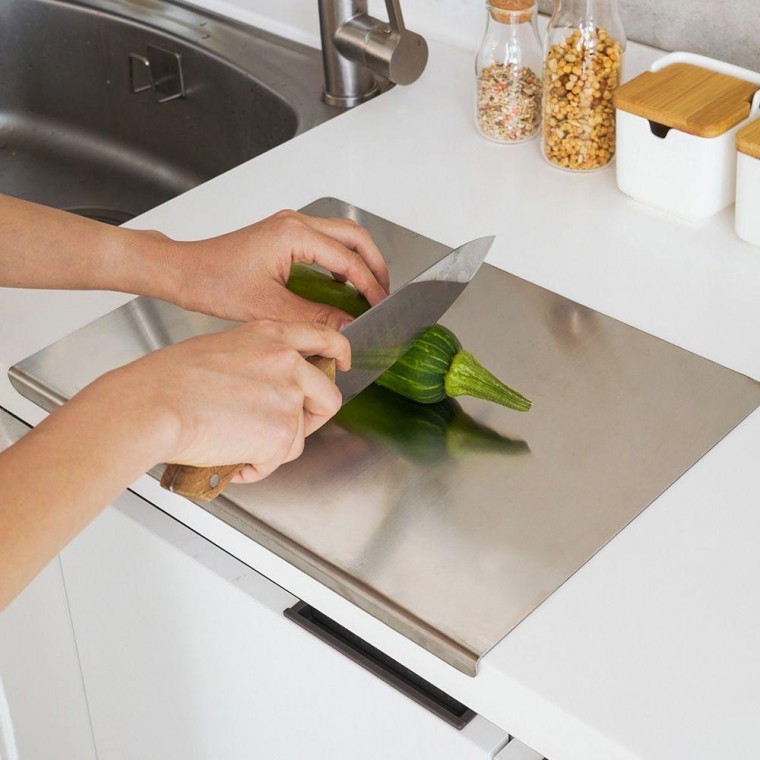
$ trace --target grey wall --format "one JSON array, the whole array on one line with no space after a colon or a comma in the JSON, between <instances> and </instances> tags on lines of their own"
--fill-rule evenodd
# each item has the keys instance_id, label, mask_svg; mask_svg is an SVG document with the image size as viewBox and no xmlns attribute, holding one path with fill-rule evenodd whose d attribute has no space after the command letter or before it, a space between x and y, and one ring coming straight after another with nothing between
<instances>
[{"instance_id":1,"label":"grey wall","mask_svg":"<svg viewBox=\"0 0 760 760\"><path fill-rule=\"evenodd\" d=\"M620 12L628 38L667 50L686 50L703 54L760 71L760 0L619 0ZM544 12L551 13L554 7L554 0L539 0L539 7Z\"/></svg>"}]
</instances>

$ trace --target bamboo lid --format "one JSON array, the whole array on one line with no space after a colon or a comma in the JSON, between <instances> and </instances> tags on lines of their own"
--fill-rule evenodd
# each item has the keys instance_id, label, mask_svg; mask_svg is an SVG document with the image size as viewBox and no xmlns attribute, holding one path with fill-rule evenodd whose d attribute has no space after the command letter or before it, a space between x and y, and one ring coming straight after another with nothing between
<instances>
[{"instance_id":1,"label":"bamboo lid","mask_svg":"<svg viewBox=\"0 0 760 760\"><path fill-rule=\"evenodd\" d=\"M747 155L760 159L760 120L755 120L741 129L737 134L737 147L738 151Z\"/></svg>"},{"instance_id":2,"label":"bamboo lid","mask_svg":"<svg viewBox=\"0 0 760 760\"><path fill-rule=\"evenodd\" d=\"M531 20L533 16L536 4L536 0L488 0L489 11L494 20L504 23L523 23Z\"/></svg>"},{"instance_id":3,"label":"bamboo lid","mask_svg":"<svg viewBox=\"0 0 760 760\"><path fill-rule=\"evenodd\" d=\"M685 63L675 63L656 72L646 72L617 89L614 99L615 106L619 109L692 135L709 138L720 136L749 116L752 98L760 86L734 77Z\"/></svg>"}]
</instances>

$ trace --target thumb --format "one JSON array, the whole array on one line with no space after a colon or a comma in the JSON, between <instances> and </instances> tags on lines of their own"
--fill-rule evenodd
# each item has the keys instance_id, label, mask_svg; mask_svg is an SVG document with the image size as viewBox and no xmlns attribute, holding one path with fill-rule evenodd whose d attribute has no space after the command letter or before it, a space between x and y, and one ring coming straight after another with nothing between
<instances>
[{"instance_id":1,"label":"thumb","mask_svg":"<svg viewBox=\"0 0 760 760\"><path fill-rule=\"evenodd\" d=\"M286 290L284 302L280 304L280 311L283 318L294 321L307 321L323 325L337 331L353 321L353 317L342 310L326 304L311 302Z\"/></svg>"}]
</instances>

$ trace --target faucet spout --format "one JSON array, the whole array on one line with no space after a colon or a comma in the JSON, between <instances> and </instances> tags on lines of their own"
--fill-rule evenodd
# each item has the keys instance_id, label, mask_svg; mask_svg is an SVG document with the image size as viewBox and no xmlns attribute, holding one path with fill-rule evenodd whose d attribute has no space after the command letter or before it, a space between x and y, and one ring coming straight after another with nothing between
<instances>
[{"instance_id":1,"label":"faucet spout","mask_svg":"<svg viewBox=\"0 0 760 760\"><path fill-rule=\"evenodd\" d=\"M428 49L423 37L406 29L398 0L386 0L389 22L384 22L369 16L366 0L319 0L319 7L325 78L323 98L328 104L348 108L356 105L378 94L376 75L395 84L410 84L420 77L427 63Z\"/></svg>"}]
</instances>

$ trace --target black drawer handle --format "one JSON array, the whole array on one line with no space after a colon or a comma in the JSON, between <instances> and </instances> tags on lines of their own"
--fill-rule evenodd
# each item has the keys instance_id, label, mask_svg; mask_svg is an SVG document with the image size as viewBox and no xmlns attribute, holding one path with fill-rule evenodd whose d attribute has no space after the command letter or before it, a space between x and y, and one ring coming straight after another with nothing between
<instances>
[{"instance_id":1,"label":"black drawer handle","mask_svg":"<svg viewBox=\"0 0 760 760\"><path fill-rule=\"evenodd\" d=\"M318 638L437 716L460 731L475 717L476 713L401 664L306 603L300 601L292 607L284 610L285 616Z\"/></svg>"}]
</instances>

